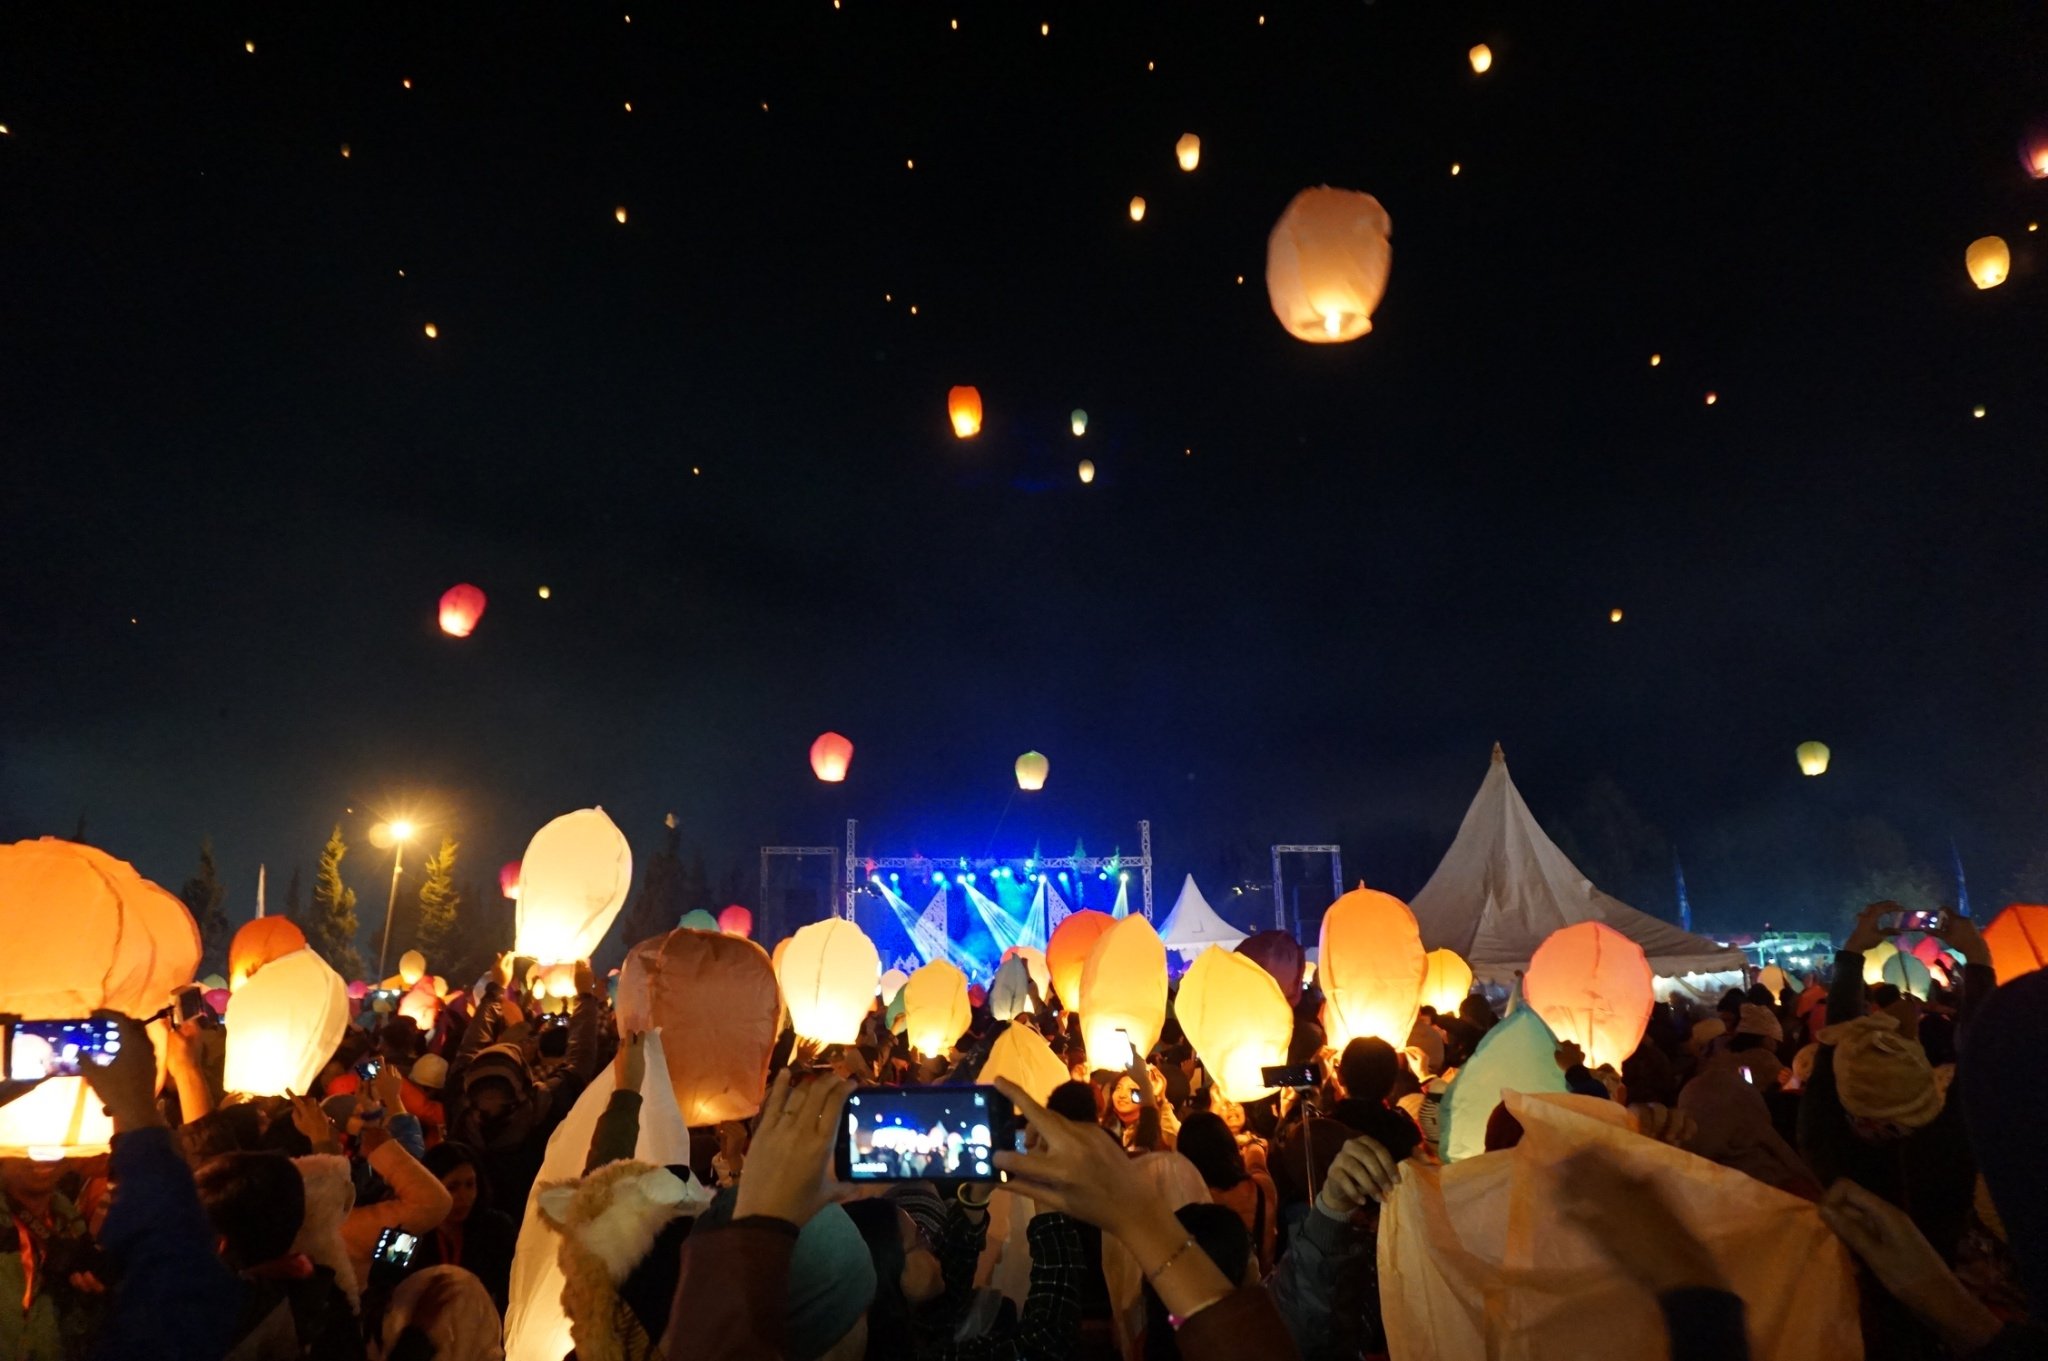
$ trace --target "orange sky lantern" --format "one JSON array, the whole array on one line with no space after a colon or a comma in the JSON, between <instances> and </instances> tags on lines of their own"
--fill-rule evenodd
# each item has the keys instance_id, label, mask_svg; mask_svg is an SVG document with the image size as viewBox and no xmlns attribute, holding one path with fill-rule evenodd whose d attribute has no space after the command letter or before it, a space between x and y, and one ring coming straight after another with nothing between
<instances>
[{"instance_id":1,"label":"orange sky lantern","mask_svg":"<svg viewBox=\"0 0 2048 1361\"><path fill-rule=\"evenodd\" d=\"M1324 186L1302 190L1289 204L1268 236L1267 283L1272 311L1291 335L1311 343L1339 343L1354 340L1372 330L1371 316L1384 292L1391 262L1390 219L1376 197L1361 192Z\"/></svg>"},{"instance_id":2,"label":"orange sky lantern","mask_svg":"<svg viewBox=\"0 0 2048 1361\"><path fill-rule=\"evenodd\" d=\"M817 779L827 783L838 783L845 779L854 749L853 742L836 732L828 731L819 736L810 747L810 765Z\"/></svg>"},{"instance_id":3,"label":"orange sky lantern","mask_svg":"<svg viewBox=\"0 0 2048 1361\"><path fill-rule=\"evenodd\" d=\"M467 582L450 587L441 597L439 603L439 625L443 632L453 637L466 638L472 633L485 610L486 597L481 589Z\"/></svg>"},{"instance_id":4,"label":"orange sky lantern","mask_svg":"<svg viewBox=\"0 0 2048 1361\"><path fill-rule=\"evenodd\" d=\"M1232 1100L1243 1102L1259 1099L1274 1091L1261 1079L1261 1068L1285 1064L1293 1026L1292 1010L1275 979L1254 960L1213 945L1199 954L1184 976L1175 1001L1175 1014L1205 1068Z\"/></svg>"},{"instance_id":5,"label":"orange sky lantern","mask_svg":"<svg viewBox=\"0 0 2048 1361\"><path fill-rule=\"evenodd\" d=\"M1540 1013L1560 1041L1572 1040L1582 1048L1588 1068L1611 1065L1617 1072L1640 1042L1654 1003L1654 976L1644 951L1626 936L1601 922L1583 921L1551 933L1535 950L1523 981L1523 993L1530 1007Z\"/></svg>"},{"instance_id":6,"label":"orange sky lantern","mask_svg":"<svg viewBox=\"0 0 2048 1361\"><path fill-rule=\"evenodd\" d=\"M1407 905L1395 896L1361 886L1339 897L1323 916L1317 964L1317 980L1325 995L1324 1025L1330 1047L1340 1052L1354 1038L1374 1035L1398 1049L1406 1044L1419 1008L1428 963L1416 920Z\"/></svg>"},{"instance_id":7,"label":"orange sky lantern","mask_svg":"<svg viewBox=\"0 0 2048 1361\"><path fill-rule=\"evenodd\" d=\"M2015 903L2002 910L1982 932L1990 951L1997 980L2001 985L2048 965L2048 906Z\"/></svg>"},{"instance_id":8,"label":"orange sky lantern","mask_svg":"<svg viewBox=\"0 0 2048 1361\"><path fill-rule=\"evenodd\" d=\"M1123 1069L1135 1057L1146 1057L1159 1039L1166 1015L1168 983L1165 948L1150 920L1135 912L1113 923L1095 943L1083 968L1080 987L1083 1038L1091 1066Z\"/></svg>"},{"instance_id":9,"label":"orange sky lantern","mask_svg":"<svg viewBox=\"0 0 2048 1361\"><path fill-rule=\"evenodd\" d=\"M1079 1010L1081 978L1088 958L1097 940L1114 925L1115 919L1100 911L1084 909L1069 914L1053 931L1046 953L1053 988L1062 1006L1071 1011Z\"/></svg>"},{"instance_id":10,"label":"orange sky lantern","mask_svg":"<svg viewBox=\"0 0 2048 1361\"><path fill-rule=\"evenodd\" d=\"M975 386L961 384L950 389L948 395L948 411L953 431L958 439L972 438L980 433L983 420L983 408L981 395Z\"/></svg>"},{"instance_id":11,"label":"orange sky lantern","mask_svg":"<svg viewBox=\"0 0 2048 1361\"><path fill-rule=\"evenodd\" d=\"M252 919L238 929L229 946L227 984L231 992L238 990L244 982L266 963L306 947L307 941L301 929L287 917L272 914Z\"/></svg>"}]
</instances>

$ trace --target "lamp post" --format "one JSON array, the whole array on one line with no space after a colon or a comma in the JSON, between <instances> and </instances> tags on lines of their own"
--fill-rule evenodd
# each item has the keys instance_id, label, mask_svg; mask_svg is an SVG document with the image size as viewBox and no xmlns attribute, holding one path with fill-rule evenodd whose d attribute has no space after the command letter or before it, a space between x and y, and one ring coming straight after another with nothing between
<instances>
[{"instance_id":1,"label":"lamp post","mask_svg":"<svg viewBox=\"0 0 2048 1361\"><path fill-rule=\"evenodd\" d=\"M416 830L411 820L399 819L380 825L394 850L394 862L386 913L375 978L384 979L390 932L395 912L396 893L402 870L403 847ZM377 828L373 828L371 838L374 843L379 840Z\"/></svg>"}]
</instances>

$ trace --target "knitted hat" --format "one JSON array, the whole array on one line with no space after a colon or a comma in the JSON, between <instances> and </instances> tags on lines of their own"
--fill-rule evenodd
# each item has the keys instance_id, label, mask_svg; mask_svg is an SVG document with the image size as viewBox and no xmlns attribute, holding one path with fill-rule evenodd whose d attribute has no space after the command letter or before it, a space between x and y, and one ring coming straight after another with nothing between
<instances>
[{"instance_id":1,"label":"knitted hat","mask_svg":"<svg viewBox=\"0 0 2048 1361\"><path fill-rule=\"evenodd\" d=\"M409 1076L412 1083L421 1088L430 1090L442 1088L446 1083L448 1072L447 1060L437 1055L427 1053L414 1062Z\"/></svg>"},{"instance_id":2,"label":"knitted hat","mask_svg":"<svg viewBox=\"0 0 2048 1361\"><path fill-rule=\"evenodd\" d=\"M480 1081L493 1078L507 1081L519 1096L524 1096L531 1084L530 1070L520 1046L502 1042L488 1046L475 1055L463 1075L464 1092L472 1090Z\"/></svg>"},{"instance_id":3,"label":"knitted hat","mask_svg":"<svg viewBox=\"0 0 2048 1361\"><path fill-rule=\"evenodd\" d=\"M877 1279L866 1243L843 1207L828 1204L801 1227L790 1262L784 1350L791 1361L814 1361L845 1336L873 1301ZM698 1233L730 1220L737 1190L726 1188L698 1221Z\"/></svg>"},{"instance_id":4,"label":"knitted hat","mask_svg":"<svg viewBox=\"0 0 2048 1361\"><path fill-rule=\"evenodd\" d=\"M1754 1003L1747 1003L1742 1006L1735 1034L1763 1036L1775 1044L1783 1042L1783 1031L1781 1022L1768 1008Z\"/></svg>"},{"instance_id":5,"label":"knitted hat","mask_svg":"<svg viewBox=\"0 0 2048 1361\"><path fill-rule=\"evenodd\" d=\"M928 1246L936 1247L942 1240L948 1213L947 1206L930 1183L910 1182L891 1187L884 1195L906 1212L918 1226Z\"/></svg>"},{"instance_id":6,"label":"knitted hat","mask_svg":"<svg viewBox=\"0 0 2048 1361\"><path fill-rule=\"evenodd\" d=\"M1834 1067L1837 1089L1843 1108L1853 1117L1890 1122L1910 1130L1925 1126L1941 1113L1943 1101L1922 1048L1899 1034L1896 1017L1882 1014L1862 1017L1822 1029L1818 1039L1835 1050Z\"/></svg>"}]
</instances>

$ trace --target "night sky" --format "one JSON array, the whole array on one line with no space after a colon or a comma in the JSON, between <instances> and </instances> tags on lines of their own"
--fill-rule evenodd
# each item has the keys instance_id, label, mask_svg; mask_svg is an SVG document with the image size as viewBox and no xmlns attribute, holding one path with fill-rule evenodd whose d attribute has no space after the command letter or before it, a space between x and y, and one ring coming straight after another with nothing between
<instances>
[{"instance_id":1,"label":"night sky","mask_svg":"<svg viewBox=\"0 0 2048 1361\"><path fill-rule=\"evenodd\" d=\"M2022 172L2019 138L2048 108L2048 13L2023 5L1311 3L952 5L912 0L634 6L16 6L0 18L0 567L0 835L86 834L175 888L211 836L238 916L343 822L367 923L388 861L362 841L371 816L411 812L464 841L465 877L486 883L548 816L601 802L645 855L670 810L718 879L751 866L760 843L834 843L852 815L873 852L1136 851L1136 820L1153 819L1164 898L1191 869L1228 913L1228 873L1262 878L1268 842L1342 840L1349 877L1412 894L1444 850L1498 740L1534 809L1604 887L1669 916L1676 851L1702 928L1834 924L1869 874L1952 880L1952 840L1983 911L2047 844L2043 511L2048 188ZM1324 183L1375 193L1393 219L1394 268L1371 335L1349 345L1303 345L1280 329L1263 289L1266 233L1297 190ZM1980 292L1964 272L1965 245L1994 232L2012 244L2011 280ZM490 593L472 638L437 631L436 598L459 580ZM818 785L805 751L829 727L858 745L847 784ZM944 405L954 383L982 391L985 432L956 441ZM1045 793L1017 796L1010 763L1029 747L1052 759ZM1810 737L1834 748L1827 776L1801 778L1792 748ZM1200 169L1175 168L1175 139L1202 137Z\"/></svg>"}]
</instances>

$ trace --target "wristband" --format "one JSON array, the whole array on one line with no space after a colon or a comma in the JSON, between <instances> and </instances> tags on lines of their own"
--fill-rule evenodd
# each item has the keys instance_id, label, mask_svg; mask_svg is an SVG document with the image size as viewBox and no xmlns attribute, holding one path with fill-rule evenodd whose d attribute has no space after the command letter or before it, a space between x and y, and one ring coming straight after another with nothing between
<instances>
[{"instance_id":1,"label":"wristband","mask_svg":"<svg viewBox=\"0 0 2048 1361\"><path fill-rule=\"evenodd\" d=\"M1146 1273L1149 1278L1156 1281L1180 1259L1188 1250L1197 1246L1195 1239L1191 1235L1157 1268Z\"/></svg>"},{"instance_id":2,"label":"wristband","mask_svg":"<svg viewBox=\"0 0 2048 1361\"><path fill-rule=\"evenodd\" d=\"M967 1194L967 1187L974 1183L963 1183L956 1187L954 1194L956 1201L968 1209L977 1210L986 1210L992 1197L994 1187L990 1188L989 1194L978 1200L970 1199Z\"/></svg>"}]
</instances>

